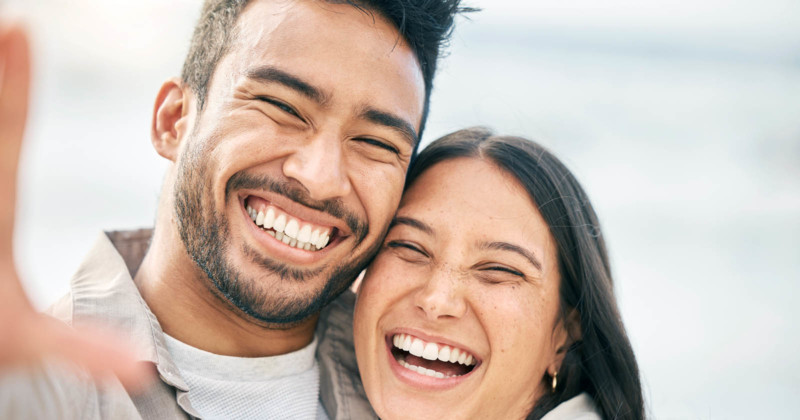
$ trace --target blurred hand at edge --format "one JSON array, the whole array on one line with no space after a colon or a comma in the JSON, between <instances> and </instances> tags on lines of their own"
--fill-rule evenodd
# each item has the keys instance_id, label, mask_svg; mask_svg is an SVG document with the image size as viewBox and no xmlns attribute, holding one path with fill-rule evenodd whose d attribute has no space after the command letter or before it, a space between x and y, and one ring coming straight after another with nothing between
<instances>
[{"instance_id":1,"label":"blurred hand at edge","mask_svg":"<svg viewBox=\"0 0 800 420\"><path fill-rule=\"evenodd\" d=\"M13 258L13 235L15 215L17 172L28 109L30 78L31 80L30 53L26 32L20 25L11 25L0 22L0 372L10 367L38 364L50 359L59 359L74 363L84 368L98 381L114 374L130 392L141 391L153 378L152 366L142 363L137 363L133 355L122 346L122 341L110 333L98 329L77 331L55 319L37 312L28 299L16 271Z\"/></svg>"}]
</instances>

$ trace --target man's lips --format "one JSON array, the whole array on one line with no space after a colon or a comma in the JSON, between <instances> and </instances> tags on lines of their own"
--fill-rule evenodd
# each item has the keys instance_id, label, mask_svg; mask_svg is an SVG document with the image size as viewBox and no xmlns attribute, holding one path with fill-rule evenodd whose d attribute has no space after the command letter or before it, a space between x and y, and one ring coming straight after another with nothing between
<instances>
[{"instance_id":1,"label":"man's lips","mask_svg":"<svg viewBox=\"0 0 800 420\"><path fill-rule=\"evenodd\" d=\"M269 234L285 244L296 248L315 252L326 247L332 237L337 234L338 229L331 226L326 226L306 221L286 212L282 209L269 203L261 198L250 196L245 201L245 208L253 222Z\"/></svg>"},{"instance_id":2,"label":"man's lips","mask_svg":"<svg viewBox=\"0 0 800 420\"><path fill-rule=\"evenodd\" d=\"M299 221L303 221L321 227L334 227L336 235L331 236L330 243L334 242L334 237L346 238L353 236L358 244L369 234L369 227L367 221L347 209L340 199L315 200L308 196L308 192L288 182L280 182L268 176L247 174L243 172L239 172L230 178L226 186L226 197L236 195L242 203L242 211L247 214L245 201L255 203L258 199L281 210L288 215L293 217ZM251 205L257 212L261 209L256 205Z\"/></svg>"},{"instance_id":3,"label":"man's lips","mask_svg":"<svg viewBox=\"0 0 800 420\"><path fill-rule=\"evenodd\" d=\"M346 238L335 232L339 229L331 228L333 236L323 249L307 250L298 247L296 242L294 246L290 246L292 240L288 239L289 243L283 243L284 238L289 238L285 234L279 240L274 229L266 229L257 225L248 212L245 197L239 197L240 211L244 222L257 244L253 243L245 247L252 257L259 262L263 259L291 266L309 268L320 263L328 257Z\"/></svg>"}]
</instances>

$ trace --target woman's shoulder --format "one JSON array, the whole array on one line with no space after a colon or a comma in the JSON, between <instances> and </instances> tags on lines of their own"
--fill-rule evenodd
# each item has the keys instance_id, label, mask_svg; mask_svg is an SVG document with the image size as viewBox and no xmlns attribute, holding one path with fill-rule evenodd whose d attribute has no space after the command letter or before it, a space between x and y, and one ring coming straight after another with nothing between
<instances>
[{"instance_id":1,"label":"woman's shoulder","mask_svg":"<svg viewBox=\"0 0 800 420\"><path fill-rule=\"evenodd\" d=\"M603 420L596 409L593 399L588 393L582 393L560 404L544 416L541 420Z\"/></svg>"}]
</instances>

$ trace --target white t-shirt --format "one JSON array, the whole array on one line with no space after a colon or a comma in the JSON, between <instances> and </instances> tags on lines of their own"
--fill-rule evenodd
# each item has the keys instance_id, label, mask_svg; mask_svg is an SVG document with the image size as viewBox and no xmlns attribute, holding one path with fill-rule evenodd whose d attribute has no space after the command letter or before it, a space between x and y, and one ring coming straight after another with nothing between
<instances>
[{"instance_id":1,"label":"white t-shirt","mask_svg":"<svg viewBox=\"0 0 800 420\"><path fill-rule=\"evenodd\" d=\"M192 406L204 419L294 419L327 420L327 416L319 399L319 369L315 356L317 337L307 346L294 352L278 356L249 358L225 356L211 353L192 347L165 334L166 346L189 389L188 396Z\"/></svg>"}]
</instances>

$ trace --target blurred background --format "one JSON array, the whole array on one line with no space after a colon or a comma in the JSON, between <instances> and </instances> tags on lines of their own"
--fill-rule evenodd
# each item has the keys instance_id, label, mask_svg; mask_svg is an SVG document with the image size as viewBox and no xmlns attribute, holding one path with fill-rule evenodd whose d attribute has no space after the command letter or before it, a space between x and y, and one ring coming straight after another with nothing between
<instances>
[{"instance_id":1,"label":"blurred background","mask_svg":"<svg viewBox=\"0 0 800 420\"><path fill-rule=\"evenodd\" d=\"M797 418L800 395L800 310L797 303L800 273L800 3L796 0L470 0L469 4L485 10L459 22L448 57L440 65L425 142L464 126L487 125L503 133L533 137L553 150L570 166L584 184L598 209L612 256L622 314L640 364L649 414L655 419L716 419ZM32 31L35 63L33 105L21 168L15 255L33 301L43 309L68 290L68 280L101 230L151 226L165 164L150 147L149 131L153 101L163 79L178 75L200 5L198 0L5 0L2 13L21 15Z\"/></svg>"}]
</instances>

